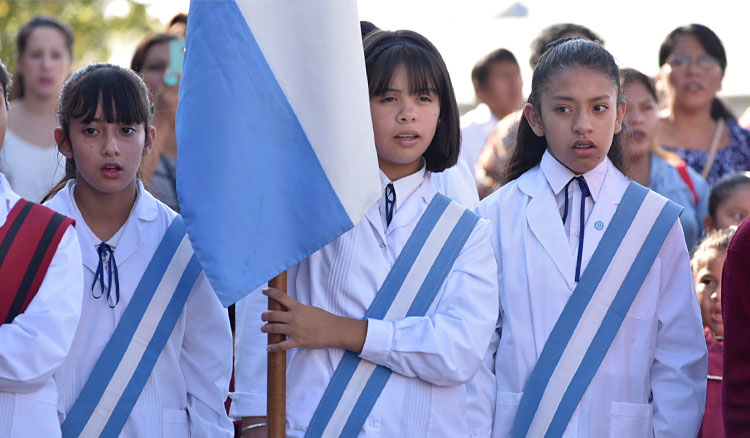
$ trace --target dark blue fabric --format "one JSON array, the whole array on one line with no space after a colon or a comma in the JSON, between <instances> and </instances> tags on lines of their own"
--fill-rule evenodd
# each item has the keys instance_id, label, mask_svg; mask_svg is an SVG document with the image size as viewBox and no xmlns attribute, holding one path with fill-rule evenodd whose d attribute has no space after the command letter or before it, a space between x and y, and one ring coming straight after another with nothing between
<instances>
[{"instance_id":1,"label":"dark blue fabric","mask_svg":"<svg viewBox=\"0 0 750 438\"><path fill-rule=\"evenodd\" d=\"M102 297L106 289L107 297L107 303L113 309L119 301L119 277L113 250L111 246L103 242L98 245L97 251L99 256L99 260L92 285L92 296L96 299ZM107 266L107 281L108 285L105 288L104 275L104 267L105 259ZM114 275L115 295L113 299L111 293L113 280ZM100 294L94 290L98 279L100 286Z\"/></svg>"}]
</instances>

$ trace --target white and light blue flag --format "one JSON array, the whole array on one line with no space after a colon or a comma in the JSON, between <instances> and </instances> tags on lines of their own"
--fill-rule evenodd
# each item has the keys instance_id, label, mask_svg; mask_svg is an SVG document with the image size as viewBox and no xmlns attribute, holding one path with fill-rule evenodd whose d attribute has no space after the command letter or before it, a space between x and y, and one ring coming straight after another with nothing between
<instances>
[{"instance_id":1,"label":"white and light blue flag","mask_svg":"<svg viewBox=\"0 0 750 438\"><path fill-rule=\"evenodd\" d=\"M356 0L192 0L190 5L184 69L181 81L177 118L179 202L192 245L222 303L227 306L352 228L379 197L380 187Z\"/></svg>"}]
</instances>

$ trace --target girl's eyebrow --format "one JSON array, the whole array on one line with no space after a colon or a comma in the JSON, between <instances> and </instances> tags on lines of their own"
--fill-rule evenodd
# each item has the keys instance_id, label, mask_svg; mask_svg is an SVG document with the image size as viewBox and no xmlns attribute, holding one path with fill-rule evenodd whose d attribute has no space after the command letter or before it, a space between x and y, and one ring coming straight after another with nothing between
<instances>
[{"instance_id":1,"label":"girl's eyebrow","mask_svg":"<svg viewBox=\"0 0 750 438\"><path fill-rule=\"evenodd\" d=\"M556 100L571 101L575 101L576 99L570 96L558 95L554 96L552 96L551 99ZM590 98L589 101L594 101L603 100L607 99L611 97L609 94L605 94L603 95L602 95Z\"/></svg>"}]
</instances>

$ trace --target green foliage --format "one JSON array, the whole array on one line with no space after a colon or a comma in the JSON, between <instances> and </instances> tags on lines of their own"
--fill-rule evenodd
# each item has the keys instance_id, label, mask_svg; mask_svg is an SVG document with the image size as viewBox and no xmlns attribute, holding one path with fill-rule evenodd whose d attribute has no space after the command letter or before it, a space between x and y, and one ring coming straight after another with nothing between
<instances>
[{"instance_id":1,"label":"green foliage","mask_svg":"<svg viewBox=\"0 0 750 438\"><path fill-rule=\"evenodd\" d=\"M15 36L20 27L30 19L38 15L48 15L53 16L68 24L73 30L75 36L74 53L74 67L81 66L89 62L104 61L109 58L109 38L116 34L133 35L137 39L161 27L159 21L147 14L146 5L133 0L126 0L129 7L127 14L120 16L105 16L105 10L112 0L0 0L0 57L11 72L15 71Z\"/></svg>"}]
</instances>

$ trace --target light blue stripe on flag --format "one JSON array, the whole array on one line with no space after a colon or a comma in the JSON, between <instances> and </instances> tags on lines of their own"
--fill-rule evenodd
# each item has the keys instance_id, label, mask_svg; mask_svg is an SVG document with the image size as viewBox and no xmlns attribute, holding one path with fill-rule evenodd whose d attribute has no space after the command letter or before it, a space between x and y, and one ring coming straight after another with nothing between
<instances>
[{"instance_id":1,"label":"light blue stripe on flag","mask_svg":"<svg viewBox=\"0 0 750 438\"><path fill-rule=\"evenodd\" d=\"M185 235L185 230L181 217L177 215L163 237L152 259L142 277L110 340L103 350L101 355L82 390L62 425L62 432L64 437L78 437L82 431L97 405L128 347L161 279L178 247Z\"/></svg>"},{"instance_id":2,"label":"light blue stripe on flag","mask_svg":"<svg viewBox=\"0 0 750 438\"><path fill-rule=\"evenodd\" d=\"M331 184L292 106L287 98L237 3L233 1L192 1L187 32L185 65L180 87L180 101L177 120L179 201L193 247L207 275L223 304L227 307L258 286L328 243L353 226L353 222ZM342 102L320 102L320 112L327 106L347 104ZM293 35L290 29L278 28L277 35ZM364 181L350 181L350 185L364 184ZM317 35L307 35L310 41L316 41ZM307 68L301 61L298 68Z\"/></svg>"},{"instance_id":3,"label":"light blue stripe on flag","mask_svg":"<svg viewBox=\"0 0 750 438\"><path fill-rule=\"evenodd\" d=\"M560 359L576 326L619 246L637 212L648 192L647 188L631 183L624 194L620 204L613 217L582 276L578 285L566 304L548 339L535 367L526 385L514 422L512 437L517 438L525 437L550 378Z\"/></svg>"},{"instance_id":4,"label":"light blue stripe on flag","mask_svg":"<svg viewBox=\"0 0 750 438\"><path fill-rule=\"evenodd\" d=\"M603 321L562 399L548 429L547 436L562 436L580 400L599 367L616 335L626 315L642 285L669 231L682 211L682 207L672 202L667 202L655 222L610 307Z\"/></svg>"}]
</instances>

